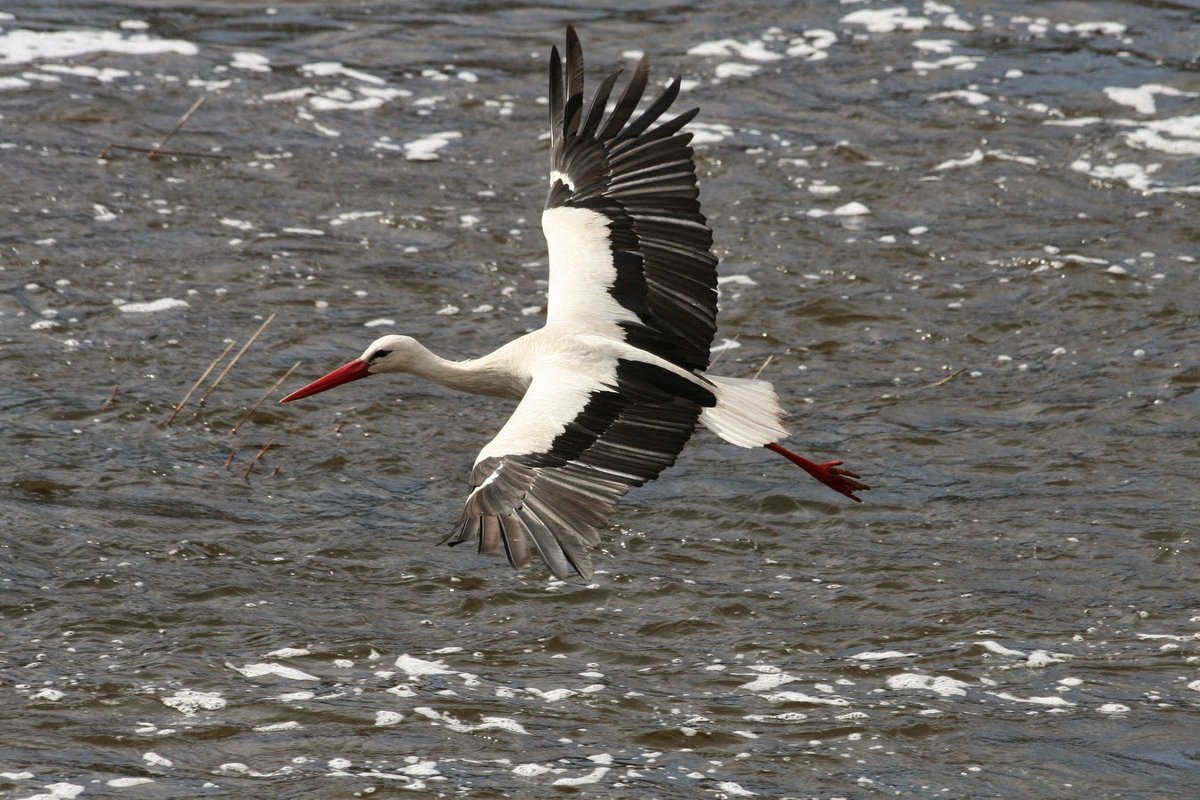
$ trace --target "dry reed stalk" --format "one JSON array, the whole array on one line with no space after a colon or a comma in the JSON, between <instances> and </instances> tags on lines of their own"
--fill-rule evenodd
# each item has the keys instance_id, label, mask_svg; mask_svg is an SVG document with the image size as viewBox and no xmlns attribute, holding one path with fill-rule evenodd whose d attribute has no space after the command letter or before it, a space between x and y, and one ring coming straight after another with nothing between
<instances>
[{"instance_id":1,"label":"dry reed stalk","mask_svg":"<svg viewBox=\"0 0 1200 800\"><path fill-rule=\"evenodd\" d=\"M194 383L163 424L167 426L171 425L174 420L186 404L192 395L215 368L238 342L232 340L220 355L210 363L207 368Z\"/></svg>"},{"instance_id":2,"label":"dry reed stalk","mask_svg":"<svg viewBox=\"0 0 1200 800\"><path fill-rule=\"evenodd\" d=\"M213 382L205 393L200 399L199 404L204 405L207 399L227 375L245 353L277 315L273 311L268 317L260 326Z\"/></svg>"},{"instance_id":3,"label":"dry reed stalk","mask_svg":"<svg viewBox=\"0 0 1200 800\"><path fill-rule=\"evenodd\" d=\"M100 408L102 410L114 404L120 388L119 384L114 387L112 391Z\"/></svg>"},{"instance_id":4,"label":"dry reed stalk","mask_svg":"<svg viewBox=\"0 0 1200 800\"><path fill-rule=\"evenodd\" d=\"M164 149L167 143L178 133L204 102L206 98L202 94L182 116L176 125L162 140L157 146L151 148L111 143L104 147L98 155L99 158L107 158L111 150L116 149L137 152L146 153L149 160L155 160L160 155L166 155L205 158L227 159L231 158L229 155L191 151L169 151Z\"/></svg>"},{"instance_id":5,"label":"dry reed stalk","mask_svg":"<svg viewBox=\"0 0 1200 800\"><path fill-rule=\"evenodd\" d=\"M730 350L736 348L727 346L718 351L715 356L711 357L709 364L709 368L719 360L721 359L724 354ZM733 336L733 342L739 342L740 334Z\"/></svg>"},{"instance_id":6,"label":"dry reed stalk","mask_svg":"<svg viewBox=\"0 0 1200 800\"><path fill-rule=\"evenodd\" d=\"M935 383L930 388L936 388L946 384L953 379L967 370L970 367L963 367Z\"/></svg>"},{"instance_id":7,"label":"dry reed stalk","mask_svg":"<svg viewBox=\"0 0 1200 800\"><path fill-rule=\"evenodd\" d=\"M757 380L770 363L774 360L774 354L770 354L765 360L762 364L754 374L753 379Z\"/></svg>"},{"instance_id":8,"label":"dry reed stalk","mask_svg":"<svg viewBox=\"0 0 1200 800\"><path fill-rule=\"evenodd\" d=\"M302 361L297 361L287 370L247 412L235 425L231 430L231 434L236 434L238 430L251 416L282 383L287 380L294 371L298 368Z\"/></svg>"},{"instance_id":9,"label":"dry reed stalk","mask_svg":"<svg viewBox=\"0 0 1200 800\"><path fill-rule=\"evenodd\" d=\"M148 153L147 158L151 160L156 159L168 142L177 134L204 102L205 96L201 95L182 116L176 125L163 139L159 144Z\"/></svg>"},{"instance_id":10,"label":"dry reed stalk","mask_svg":"<svg viewBox=\"0 0 1200 800\"><path fill-rule=\"evenodd\" d=\"M255 465L262 457L270 447L275 443L271 439L260 448L252 460L244 473L243 478L247 480Z\"/></svg>"}]
</instances>

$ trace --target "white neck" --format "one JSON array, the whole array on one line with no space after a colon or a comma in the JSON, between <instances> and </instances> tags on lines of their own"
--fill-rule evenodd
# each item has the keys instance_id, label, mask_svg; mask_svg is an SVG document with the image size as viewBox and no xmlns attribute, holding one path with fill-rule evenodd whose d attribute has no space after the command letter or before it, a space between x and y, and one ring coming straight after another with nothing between
<instances>
[{"instance_id":1,"label":"white neck","mask_svg":"<svg viewBox=\"0 0 1200 800\"><path fill-rule=\"evenodd\" d=\"M527 381L523 379L493 354L476 359L452 361L440 357L415 341L414 346L403 370L455 390L473 394L518 398L522 397L527 387Z\"/></svg>"}]
</instances>

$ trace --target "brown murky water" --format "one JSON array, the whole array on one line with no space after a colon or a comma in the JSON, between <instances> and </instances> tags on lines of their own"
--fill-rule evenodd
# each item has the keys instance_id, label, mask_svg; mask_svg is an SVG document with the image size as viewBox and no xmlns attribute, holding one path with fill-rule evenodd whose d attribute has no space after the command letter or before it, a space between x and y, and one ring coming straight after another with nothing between
<instances>
[{"instance_id":1,"label":"brown murky water","mask_svg":"<svg viewBox=\"0 0 1200 800\"><path fill-rule=\"evenodd\" d=\"M1200 603L1197 580L1200 194L1200 12L1190 3L700 3L693 11L631 4L505 7L447 1L416 12L388 4L95 3L14 1L0 15L0 354L5 444L0 462L0 792L9 797L389 796L818 797L1195 797L1200 783ZM568 20L579 25L593 79L647 49L657 80L679 72L688 82L682 106L699 105L699 174L722 261L722 373L750 376L762 365L794 413L792 444L811 455L842 457L875 487L858 507L816 485L779 459L697 436L665 479L631 494L615 519L594 585L562 583L466 552L433 547L459 512L471 460L509 413L506 404L382 377L284 409L270 400L230 431L296 361L290 389L345 361L381 332L409 332L446 354L477 355L539 323L544 294L545 61ZM201 408L195 398L170 427L161 424L192 383L231 341L242 345L271 313L276 317ZM106 143L153 147L199 96L206 100L169 146L227 158L146 158Z\"/></svg>"}]
</instances>

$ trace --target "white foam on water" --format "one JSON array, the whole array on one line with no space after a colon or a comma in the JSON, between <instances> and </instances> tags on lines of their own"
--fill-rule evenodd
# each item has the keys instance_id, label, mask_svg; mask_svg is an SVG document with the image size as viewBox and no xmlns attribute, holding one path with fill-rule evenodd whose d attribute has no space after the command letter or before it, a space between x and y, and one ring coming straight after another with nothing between
<instances>
[{"instance_id":1,"label":"white foam on water","mask_svg":"<svg viewBox=\"0 0 1200 800\"><path fill-rule=\"evenodd\" d=\"M990 652L998 655L1024 657L1027 654L1023 651L1014 649L1003 646L993 640L983 640L976 642Z\"/></svg>"},{"instance_id":2,"label":"white foam on water","mask_svg":"<svg viewBox=\"0 0 1200 800\"><path fill-rule=\"evenodd\" d=\"M1142 123L1135 131L1123 133L1123 137L1127 145L1140 149L1154 150L1173 155L1200 155L1200 115L1169 118Z\"/></svg>"},{"instance_id":3,"label":"white foam on water","mask_svg":"<svg viewBox=\"0 0 1200 800\"><path fill-rule=\"evenodd\" d=\"M523 777L536 777L548 773L553 772L552 768L535 763L526 763L515 766L511 771L516 775Z\"/></svg>"},{"instance_id":4,"label":"white foam on water","mask_svg":"<svg viewBox=\"0 0 1200 800\"><path fill-rule=\"evenodd\" d=\"M418 707L413 709L414 712L446 727L453 732L472 733L485 730L501 730L524 735L530 734L519 722L507 717L487 716L481 717L480 723L473 725L464 723L447 713L439 712L429 707Z\"/></svg>"},{"instance_id":5,"label":"white foam on water","mask_svg":"<svg viewBox=\"0 0 1200 800\"><path fill-rule=\"evenodd\" d=\"M78 77L92 78L101 83L110 83L119 78L130 77L130 72L124 69L112 68L101 68L85 65L69 65L47 64L40 67L42 72L47 73L63 74ZM35 77L36 73L29 76Z\"/></svg>"},{"instance_id":6,"label":"white foam on water","mask_svg":"<svg viewBox=\"0 0 1200 800\"><path fill-rule=\"evenodd\" d=\"M15 29L0 33L0 64L19 64L51 59L67 59L100 52L107 52L139 55L165 53L193 56L200 51L194 43L176 39L156 39L143 34L126 35L113 31L75 30L42 32L20 29Z\"/></svg>"},{"instance_id":7,"label":"white foam on water","mask_svg":"<svg viewBox=\"0 0 1200 800\"><path fill-rule=\"evenodd\" d=\"M1126 183L1131 188L1149 194L1166 191L1150 177L1161 168L1161 164L1152 164L1144 166L1136 163L1126 162L1111 164L1096 164L1085 158L1079 158L1070 165L1071 169L1100 179Z\"/></svg>"},{"instance_id":8,"label":"white foam on water","mask_svg":"<svg viewBox=\"0 0 1200 800\"><path fill-rule=\"evenodd\" d=\"M834 32L824 29L813 29L804 31L802 35L791 39L785 52L786 56L803 58L809 61L818 61L828 58L828 51L837 41L837 36Z\"/></svg>"},{"instance_id":9,"label":"white foam on water","mask_svg":"<svg viewBox=\"0 0 1200 800\"><path fill-rule=\"evenodd\" d=\"M952 39L917 39L912 42L913 47L922 51L942 55L952 53L958 42Z\"/></svg>"},{"instance_id":10,"label":"white foam on water","mask_svg":"<svg viewBox=\"0 0 1200 800\"><path fill-rule=\"evenodd\" d=\"M559 786L567 786L571 787L588 785L598 783L611 769L606 766L602 765L596 767L590 772L584 775L576 777L565 777L554 780L552 785Z\"/></svg>"},{"instance_id":11,"label":"white foam on water","mask_svg":"<svg viewBox=\"0 0 1200 800\"><path fill-rule=\"evenodd\" d=\"M84 792L86 786L74 784L67 782L57 782L43 787L48 792L31 795L20 800L69 800L77 797Z\"/></svg>"},{"instance_id":12,"label":"white foam on water","mask_svg":"<svg viewBox=\"0 0 1200 800\"><path fill-rule=\"evenodd\" d=\"M718 64L714 70L714 75L719 79L725 79L733 77L750 77L759 71L762 67L755 65L738 63L736 62L726 62Z\"/></svg>"},{"instance_id":13,"label":"white foam on water","mask_svg":"<svg viewBox=\"0 0 1200 800\"><path fill-rule=\"evenodd\" d=\"M964 696L969 685L965 682L946 676L933 676L914 673L902 673L887 677L885 683L888 688L894 690L910 690L915 689L931 691L942 696Z\"/></svg>"},{"instance_id":14,"label":"white foam on water","mask_svg":"<svg viewBox=\"0 0 1200 800\"><path fill-rule=\"evenodd\" d=\"M378 727L384 727L396 725L403 720L403 714L399 712L387 710L380 710L376 712L374 725Z\"/></svg>"},{"instance_id":15,"label":"white foam on water","mask_svg":"<svg viewBox=\"0 0 1200 800\"><path fill-rule=\"evenodd\" d=\"M212 692L206 692L182 689L170 696L159 698L162 703L187 716L193 715L199 711L207 711L218 710L225 707L227 702L220 694Z\"/></svg>"},{"instance_id":16,"label":"white foam on water","mask_svg":"<svg viewBox=\"0 0 1200 800\"><path fill-rule=\"evenodd\" d=\"M143 777L124 777L122 778L115 778L105 781L105 785L115 788L130 788L156 782L152 779Z\"/></svg>"},{"instance_id":17,"label":"white foam on water","mask_svg":"<svg viewBox=\"0 0 1200 800\"><path fill-rule=\"evenodd\" d=\"M686 52L690 55L715 56L736 56L743 59L763 62L779 60L784 57L766 49L764 41L754 41L740 42L734 39L728 38L706 42L693 46Z\"/></svg>"},{"instance_id":18,"label":"white foam on water","mask_svg":"<svg viewBox=\"0 0 1200 800\"><path fill-rule=\"evenodd\" d=\"M325 111L348 110L352 111L371 110L381 107L388 100L409 95L407 90L397 89L377 91L368 94L366 89L360 88L358 94L344 88L337 88L309 97L309 106L316 111Z\"/></svg>"},{"instance_id":19,"label":"white foam on water","mask_svg":"<svg viewBox=\"0 0 1200 800\"><path fill-rule=\"evenodd\" d=\"M438 151L449 145L451 141L462 137L462 133L457 131L444 131L429 135L411 142L404 143L403 147L406 159L416 161L430 161L439 159Z\"/></svg>"},{"instance_id":20,"label":"white foam on water","mask_svg":"<svg viewBox=\"0 0 1200 800\"><path fill-rule=\"evenodd\" d=\"M1035 669L1043 668L1052 664L1065 662L1074 658L1068 654L1060 653L1053 653L1046 650L1038 649L1029 654L1023 666Z\"/></svg>"},{"instance_id":21,"label":"white foam on water","mask_svg":"<svg viewBox=\"0 0 1200 800\"><path fill-rule=\"evenodd\" d=\"M835 209L832 213L838 216L859 216L866 215L870 213L869 209L864 203L853 201Z\"/></svg>"},{"instance_id":22,"label":"white foam on water","mask_svg":"<svg viewBox=\"0 0 1200 800\"><path fill-rule=\"evenodd\" d=\"M960 55L950 55L934 61L916 60L912 61L912 68L920 73L949 68L962 71L975 69L978 63L984 60L979 57Z\"/></svg>"},{"instance_id":23,"label":"white foam on water","mask_svg":"<svg viewBox=\"0 0 1200 800\"><path fill-rule=\"evenodd\" d=\"M270 61L268 57L258 53L248 52L234 52L230 66L235 69L259 72L271 72Z\"/></svg>"},{"instance_id":24,"label":"white foam on water","mask_svg":"<svg viewBox=\"0 0 1200 800\"><path fill-rule=\"evenodd\" d=\"M1105 87L1103 91L1109 99L1118 104L1130 107L1139 113L1150 115L1157 112L1157 105L1156 96L1191 97L1200 96L1197 92L1189 92L1160 84L1152 83L1134 87Z\"/></svg>"},{"instance_id":25,"label":"white foam on water","mask_svg":"<svg viewBox=\"0 0 1200 800\"><path fill-rule=\"evenodd\" d=\"M717 782L717 789L722 792L730 796L754 796L756 793L746 789L736 782L730 781Z\"/></svg>"},{"instance_id":26,"label":"white foam on water","mask_svg":"<svg viewBox=\"0 0 1200 800\"><path fill-rule=\"evenodd\" d=\"M784 691L762 696L768 701L775 703L800 703L816 705L824 705L844 707L849 705L849 701L844 698L835 696L829 697L823 697L796 691Z\"/></svg>"},{"instance_id":27,"label":"white foam on water","mask_svg":"<svg viewBox=\"0 0 1200 800\"><path fill-rule=\"evenodd\" d=\"M1024 697L1020 697L1007 692L987 692L1000 699L1027 704L1041 705L1053 707L1075 707L1077 704L1059 696Z\"/></svg>"},{"instance_id":28,"label":"white foam on water","mask_svg":"<svg viewBox=\"0 0 1200 800\"><path fill-rule=\"evenodd\" d=\"M304 74L318 77L341 76L349 77L363 82L378 85L386 85L386 80L377 76L358 70L346 67L340 62L315 62L301 65L298 70Z\"/></svg>"},{"instance_id":29,"label":"white foam on water","mask_svg":"<svg viewBox=\"0 0 1200 800\"><path fill-rule=\"evenodd\" d=\"M411 656L407 654L402 654L396 658L394 665L411 678L416 678L437 675L451 675L458 673L450 668L441 660L426 660Z\"/></svg>"},{"instance_id":30,"label":"white foam on water","mask_svg":"<svg viewBox=\"0 0 1200 800\"><path fill-rule=\"evenodd\" d=\"M800 679L783 671L777 667L766 665L755 665L750 668L760 674L752 680L739 686L739 688L754 692L767 691Z\"/></svg>"},{"instance_id":31,"label":"white foam on water","mask_svg":"<svg viewBox=\"0 0 1200 800\"><path fill-rule=\"evenodd\" d=\"M881 9L864 9L852 12L842 17L839 21L844 24L851 25L862 25L869 33L888 33L898 31L921 31L933 23L927 17L911 16L909 10L903 7L894 7Z\"/></svg>"},{"instance_id":32,"label":"white foam on water","mask_svg":"<svg viewBox=\"0 0 1200 800\"><path fill-rule=\"evenodd\" d=\"M1122 36L1127 30L1127 26L1122 23L1111 21L1089 21L1077 23L1059 23L1054 26L1054 30L1059 33L1071 33L1089 36L1095 35L1106 36Z\"/></svg>"},{"instance_id":33,"label":"white foam on water","mask_svg":"<svg viewBox=\"0 0 1200 800\"><path fill-rule=\"evenodd\" d=\"M186 308L190 306L185 300L170 298L163 298L152 301L136 302L123 302L118 305L119 310L125 313L152 313L180 308Z\"/></svg>"},{"instance_id":34,"label":"white foam on water","mask_svg":"<svg viewBox=\"0 0 1200 800\"><path fill-rule=\"evenodd\" d=\"M721 123L705 123L691 122L687 129L693 133L692 143L696 145L711 144L723 141L734 134L734 130L731 126Z\"/></svg>"},{"instance_id":35,"label":"white foam on water","mask_svg":"<svg viewBox=\"0 0 1200 800\"><path fill-rule=\"evenodd\" d=\"M310 86L306 86L262 95L261 99L266 102L288 102L302 100L318 92L316 88Z\"/></svg>"},{"instance_id":36,"label":"white foam on water","mask_svg":"<svg viewBox=\"0 0 1200 800\"><path fill-rule=\"evenodd\" d=\"M333 227L343 225L348 222L379 217L384 213L380 211L351 211L338 214L330 223Z\"/></svg>"},{"instance_id":37,"label":"white foam on water","mask_svg":"<svg viewBox=\"0 0 1200 800\"><path fill-rule=\"evenodd\" d=\"M854 660L867 661L888 660L898 658L917 657L918 653L893 650L885 651L864 651L847 657Z\"/></svg>"},{"instance_id":38,"label":"white foam on water","mask_svg":"<svg viewBox=\"0 0 1200 800\"><path fill-rule=\"evenodd\" d=\"M565 688L558 688L543 691L535 687L525 687L524 691L549 703L553 703L580 694L577 691Z\"/></svg>"},{"instance_id":39,"label":"white foam on water","mask_svg":"<svg viewBox=\"0 0 1200 800\"><path fill-rule=\"evenodd\" d=\"M936 171L961 168L978 164L983 162L984 158L984 152L980 149L975 149L973 152L962 158L958 159L951 159L941 162L933 168Z\"/></svg>"},{"instance_id":40,"label":"white foam on water","mask_svg":"<svg viewBox=\"0 0 1200 800\"><path fill-rule=\"evenodd\" d=\"M960 100L970 105L976 106L983 105L991 101L992 97L984 93L973 90L954 90L936 93L928 97L933 101L952 99L953 100Z\"/></svg>"},{"instance_id":41,"label":"white foam on water","mask_svg":"<svg viewBox=\"0 0 1200 800\"><path fill-rule=\"evenodd\" d=\"M267 662L253 664L249 664L243 667L238 667L227 662L226 666L234 670L245 677L254 678L271 675L290 680L306 680L319 681L320 678L295 668L279 664Z\"/></svg>"},{"instance_id":42,"label":"white foam on water","mask_svg":"<svg viewBox=\"0 0 1200 800\"><path fill-rule=\"evenodd\" d=\"M284 721L282 722L266 724L252 727L252 730L256 732L275 732L293 730L298 730L302 728L301 724L297 721Z\"/></svg>"}]
</instances>

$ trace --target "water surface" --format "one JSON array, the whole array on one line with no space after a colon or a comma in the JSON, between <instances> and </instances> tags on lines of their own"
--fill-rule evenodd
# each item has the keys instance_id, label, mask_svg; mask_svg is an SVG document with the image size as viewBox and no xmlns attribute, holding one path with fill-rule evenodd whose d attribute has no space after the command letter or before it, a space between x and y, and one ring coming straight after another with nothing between
<instances>
[{"instance_id":1,"label":"water surface","mask_svg":"<svg viewBox=\"0 0 1200 800\"><path fill-rule=\"evenodd\" d=\"M1161 2L816 3L539 5L286 3L14 2L0 16L0 361L2 369L0 792L13 797L393 796L816 797L1194 797L1200 782L1200 610L1195 537L1200 369L1197 200L1200 190L1200 17L1194 4ZM723 267L720 373L770 377L793 412L794 448L847 461L874 485L861 507L819 487L779 459L698 435L663 480L630 494L615 517L593 584L563 583L464 551L434 547L459 513L470 463L508 415L507 404L384 377L290 406L249 409L298 361L289 390L352 357L382 332L411 333L447 355L478 355L540 323L546 283L539 215L546 185L545 57L569 21L579 26L593 80L647 50L656 82L683 75L682 109L698 104L698 173ZM191 384L231 341L241 346L271 313L277 316L211 395L162 424ZM206 100L168 147L208 155L157 158L106 144L153 148L200 96Z\"/></svg>"}]
</instances>

